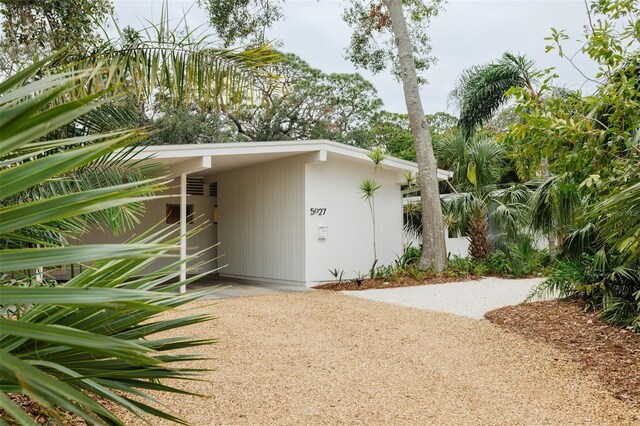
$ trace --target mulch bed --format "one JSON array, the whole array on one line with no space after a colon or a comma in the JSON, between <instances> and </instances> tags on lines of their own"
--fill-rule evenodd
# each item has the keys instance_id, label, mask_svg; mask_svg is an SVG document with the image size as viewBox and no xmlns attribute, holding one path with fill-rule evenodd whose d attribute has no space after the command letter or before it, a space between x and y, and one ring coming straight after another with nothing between
<instances>
[{"instance_id":1,"label":"mulch bed","mask_svg":"<svg viewBox=\"0 0 640 426\"><path fill-rule=\"evenodd\" d=\"M55 419L48 413L46 409L24 394L12 393L8 393L7 396L35 421L38 425L51 425L56 424ZM63 410L57 413L61 416L60 420L63 426L85 426L88 424L78 416L72 413L66 412ZM111 412L115 406L115 404L100 397L94 395L94 399L104 406ZM4 410L0 409L0 419L7 421L14 422L13 417L9 416Z\"/></svg>"},{"instance_id":2,"label":"mulch bed","mask_svg":"<svg viewBox=\"0 0 640 426\"><path fill-rule=\"evenodd\" d=\"M606 325L595 312L585 312L584 303L577 301L548 301L505 307L490 312L485 315L488 320L506 329L517 333L533 340L548 343L566 353L574 361L578 363L583 371L594 374L613 395L636 409L640 409L640 334Z\"/></svg>"},{"instance_id":3,"label":"mulch bed","mask_svg":"<svg viewBox=\"0 0 640 426\"><path fill-rule=\"evenodd\" d=\"M336 291L350 291L404 287L441 284L455 282L459 282L479 280L484 277L472 275L464 277L440 275L437 275L419 280L410 276L405 276L395 277L389 280L372 279L368 279L359 283L354 280L348 281L326 283L313 288L317 289Z\"/></svg>"},{"instance_id":4,"label":"mulch bed","mask_svg":"<svg viewBox=\"0 0 640 426\"><path fill-rule=\"evenodd\" d=\"M51 424L55 424L55 420L49 415L45 409L26 395L14 393L9 393L6 395L38 424L46 425ZM67 413L64 418L61 419L62 425L67 426L86 425L77 416ZM7 414L4 410L0 410L0 419L14 422L13 418Z\"/></svg>"}]
</instances>

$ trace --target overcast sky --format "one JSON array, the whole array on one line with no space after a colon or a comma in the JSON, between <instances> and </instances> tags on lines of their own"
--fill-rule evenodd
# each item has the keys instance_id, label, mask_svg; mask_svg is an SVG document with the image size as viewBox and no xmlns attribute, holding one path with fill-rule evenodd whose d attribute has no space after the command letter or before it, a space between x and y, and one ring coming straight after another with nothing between
<instances>
[{"instance_id":1,"label":"overcast sky","mask_svg":"<svg viewBox=\"0 0 640 426\"><path fill-rule=\"evenodd\" d=\"M551 27L565 30L574 38L580 38L587 19L584 2L580 0L495 1L479 0L453 0L446 5L444 11L432 21L430 28L434 55L439 59L426 74L429 83L421 91L425 112L451 111L447 104L448 95L458 75L464 68L496 59L505 51L525 54L536 62L538 68L555 67L560 77L557 84L576 89L580 88L585 80L573 66L553 52L545 54L546 36L550 35ZM284 4L284 20L276 24L267 36L281 42L283 51L296 53L314 67L328 73L360 72L373 83L384 102L386 110L404 113L406 110L401 85L388 73L373 75L356 68L344 58L344 49L349 42L350 29L340 18L346 2L326 0L293 0ZM120 26L142 27L146 19L157 23L164 0L115 0L115 10ZM169 0L170 17L177 20L183 16L183 11L189 10L187 17L190 26L205 24L207 19L206 13L194 5L195 0ZM595 67L584 57L579 55L576 59L577 66L588 75L595 74Z\"/></svg>"}]
</instances>

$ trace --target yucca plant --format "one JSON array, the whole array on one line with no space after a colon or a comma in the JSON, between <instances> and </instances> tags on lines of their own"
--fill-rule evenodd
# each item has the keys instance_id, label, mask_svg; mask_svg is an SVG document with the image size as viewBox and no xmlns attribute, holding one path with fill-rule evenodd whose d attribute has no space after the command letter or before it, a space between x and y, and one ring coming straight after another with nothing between
<instances>
[{"instance_id":1,"label":"yucca plant","mask_svg":"<svg viewBox=\"0 0 640 426\"><path fill-rule=\"evenodd\" d=\"M44 185L51 184L98 163L107 156L117 156L128 146L146 136L145 129L125 130L51 140L51 133L118 99L109 90L78 96L88 79L106 69L92 69L36 77L55 57L41 61L0 83L0 238L3 244L0 251L0 405L3 422L31 425L36 423L14 399L25 397L58 424L70 413L90 424L122 424L118 417L98 401L104 400L140 415L144 413L184 423L152 403L148 391L187 392L162 383L162 379L191 379L199 370L174 366L176 362L199 359L194 355L170 353L173 349L191 348L212 342L187 338L153 338L156 333L206 321L208 316L199 315L167 320L159 318L157 314L197 299L208 292L175 293L176 288L186 282L176 282L181 262L176 255L179 236L176 229L149 230L124 244L70 246L58 238L46 238L51 235L72 236L86 221L87 216L141 202L151 197L151 193L165 188L161 180L151 179L104 183L92 188L78 186L72 191L51 191L38 198L16 197ZM43 284L23 272L70 263L86 264L86 269L67 282ZM175 256L176 261L151 273L147 270L158 257ZM133 208L129 212L134 219L140 212ZM62 221L70 225L65 229L58 228Z\"/></svg>"}]
</instances>

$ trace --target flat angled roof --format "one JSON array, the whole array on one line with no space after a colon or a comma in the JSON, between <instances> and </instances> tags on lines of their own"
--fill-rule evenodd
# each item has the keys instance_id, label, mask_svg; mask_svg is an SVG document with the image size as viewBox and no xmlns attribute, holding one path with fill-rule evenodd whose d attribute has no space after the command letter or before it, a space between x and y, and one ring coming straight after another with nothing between
<instances>
[{"instance_id":1,"label":"flat angled roof","mask_svg":"<svg viewBox=\"0 0 640 426\"><path fill-rule=\"evenodd\" d=\"M151 155L153 159L160 160L170 164L176 164L195 157L228 157L230 167L234 165L238 167L249 162L254 163L273 160L299 154L313 152L324 151L360 161L372 161L367 157L368 150L328 140L309 140L307 141L285 141L251 142L218 143L202 144L164 145L155 145L147 146L136 155L136 159L146 159ZM382 164L386 168L417 173L418 169L417 163L393 157L387 157ZM438 168L438 178L444 180L452 177L452 173Z\"/></svg>"}]
</instances>

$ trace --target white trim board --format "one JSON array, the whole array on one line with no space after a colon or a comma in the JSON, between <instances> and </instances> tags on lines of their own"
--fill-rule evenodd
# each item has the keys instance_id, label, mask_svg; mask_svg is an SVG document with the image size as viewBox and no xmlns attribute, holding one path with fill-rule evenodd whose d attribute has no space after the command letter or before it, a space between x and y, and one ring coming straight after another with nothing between
<instances>
[{"instance_id":1,"label":"white trim board","mask_svg":"<svg viewBox=\"0 0 640 426\"><path fill-rule=\"evenodd\" d=\"M132 158L136 160L153 159L172 159L200 157L215 157L237 155L272 154L276 153L292 155L313 152L327 152L362 161L371 161L367 155L368 150L328 140L311 140L307 141L281 141L259 142L215 143L206 144L160 145L147 146ZM401 172L407 171L417 173L418 169L417 163L393 157L388 157L381 163L384 167ZM452 172L438 169L438 179L445 180L452 177Z\"/></svg>"}]
</instances>

